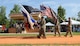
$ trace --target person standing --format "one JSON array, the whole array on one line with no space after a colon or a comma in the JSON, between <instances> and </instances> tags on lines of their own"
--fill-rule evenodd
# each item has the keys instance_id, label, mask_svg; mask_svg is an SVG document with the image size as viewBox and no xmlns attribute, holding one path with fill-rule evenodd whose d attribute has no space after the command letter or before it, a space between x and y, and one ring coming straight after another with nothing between
<instances>
[{"instance_id":1,"label":"person standing","mask_svg":"<svg viewBox=\"0 0 80 46\"><path fill-rule=\"evenodd\" d=\"M21 28L20 23L16 23L16 29L17 29L16 33L21 33Z\"/></svg>"},{"instance_id":2,"label":"person standing","mask_svg":"<svg viewBox=\"0 0 80 46\"><path fill-rule=\"evenodd\" d=\"M67 36L69 32L71 36L69 37L72 37L72 27L71 22L71 18L69 16L68 20L69 19L67 27L67 29L65 37L67 37Z\"/></svg>"},{"instance_id":3,"label":"person standing","mask_svg":"<svg viewBox=\"0 0 80 46\"><path fill-rule=\"evenodd\" d=\"M60 38L61 34L60 36L60 28L58 20L55 25L55 29L54 33L55 35L53 36L56 36L56 33L58 33Z\"/></svg>"},{"instance_id":4,"label":"person standing","mask_svg":"<svg viewBox=\"0 0 80 46\"><path fill-rule=\"evenodd\" d=\"M2 25L2 32L4 32L6 28L6 26L4 25Z\"/></svg>"},{"instance_id":5,"label":"person standing","mask_svg":"<svg viewBox=\"0 0 80 46\"><path fill-rule=\"evenodd\" d=\"M40 38L42 34L44 39L45 37L46 39L45 32L45 21L44 17L41 17L40 24L39 22L40 28L39 26L40 31L39 29L39 35L36 37Z\"/></svg>"}]
</instances>

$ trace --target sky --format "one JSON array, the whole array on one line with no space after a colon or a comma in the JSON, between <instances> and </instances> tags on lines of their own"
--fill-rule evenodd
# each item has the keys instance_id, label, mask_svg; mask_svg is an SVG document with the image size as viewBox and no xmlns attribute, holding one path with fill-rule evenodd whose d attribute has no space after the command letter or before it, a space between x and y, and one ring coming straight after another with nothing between
<instances>
[{"instance_id":1,"label":"sky","mask_svg":"<svg viewBox=\"0 0 80 46\"><path fill-rule=\"evenodd\" d=\"M12 10L14 6L14 4L18 4L19 6L19 4L32 6L32 7L40 9L40 5L43 4L50 7L57 13L57 10L60 5L66 10L66 15L65 13L66 18L70 17L74 17L77 18L77 15L80 10L80 0L0 0L0 6L5 6L6 8L6 14L7 18L9 18L10 10Z\"/></svg>"}]
</instances>

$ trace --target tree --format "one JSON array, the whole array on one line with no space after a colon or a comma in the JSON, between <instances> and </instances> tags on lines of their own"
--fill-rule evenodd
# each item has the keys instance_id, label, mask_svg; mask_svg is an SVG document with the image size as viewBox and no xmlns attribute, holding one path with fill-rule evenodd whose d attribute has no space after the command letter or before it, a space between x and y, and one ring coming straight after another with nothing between
<instances>
[{"instance_id":1,"label":"tree","mask_svg":"<svg viewBox=\"0 0 80 46\"><path fill-rule=\"evenodd\" d=\"M76 20L80 21L80 12L79 10L77 17L78 15L78 19Z\"/></svg>"},{"instance_id":2,"label":"tree","mask_svg":"<svg viewBox=\"0 0 80 46\"><path fill-rule=\"evenodd\" d=\"M0 24L6 24L6 18L7 20L6 13L6 8L3 6L1 6L0 9Z\"/></svg>"},{"instance_id":3,"label":"tree","mask_svg":"<svg viewBox=\"0 0 80 46\"><path fill-rule=\"evenodd\" d=\"M16 5L15 3L14 7L10 12L10 14L15 13L20 13L20 9L19 5Z\"/></svg>"},{"instance_id":4,"label":"tree","mask_svg":"<svg viewBox=\"0 0 80 46\"><path fill-rule=\"evenodd\" d=\"M76 20L78 20L74 17L73 17L70 19Z\"/></svg>"},{"instance_id":5,"label":"tree","mask_svg":"<svg viewBox=\"0 0 80 46\"><path fill-rule=\"evenodd\" d=\"M9 26L9 21L6 16L6 7L2 6L0 6L0 24L3 25L5 24L8 29Z\"/></svg>"},{"instance_id":6,"label":"tree","mask_svg":"<svg viewBox=\"0 0 80 46\"><path fill-rule=\"evenodd\" d=\"M50 22L54 24L54 23L51 18L47 17L46 19L45 17L46 23Z\"/></svg>"},{"instance_id":7,"label":"tree","mask_svg":"<svg viewBox=\"0 0 80 46\"><path fill-rule=\"evenodd\" d=\"M78 13L78 17L80 18L80 10Z\"/></svg>"},{"instance_id":8,"label":"tree","mask_svg":"<svg viewBox=\"0 0 80 46\"><path fill-rule=\"evenodd\" d=\"M20 13L20 9L19 5L16 5L15 3L14 7L10 12L10 14L13 14ZM11 19L10 21L10 25L14 24L16 21L16 20Z\"/></svg>"},{"instance_id":9,"label":"tree","mask_svg":"<svg viewBox=\"0 0 80 46\"><path fill-rule=\"evenodd\" d=\"M57 10L58 14L59 23L60 22L62 22L62 20L65 20L65 9L63 8L61 7L63 6L59 6Z\"/></svg>"}]
</instances>

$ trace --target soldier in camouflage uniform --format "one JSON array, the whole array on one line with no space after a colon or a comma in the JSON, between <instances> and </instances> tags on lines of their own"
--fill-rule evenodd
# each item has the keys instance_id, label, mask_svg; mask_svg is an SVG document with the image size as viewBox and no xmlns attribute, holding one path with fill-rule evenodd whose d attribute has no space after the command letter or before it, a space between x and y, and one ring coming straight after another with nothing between
<instances>
[{"instance_id":1,"label":"soldier in camouflage uniform","mask_svg":"<svg viewBox=\"0 0 80 46\"><path fill-rule=\"evenodd\" d=\"M67 36L69 32L72 38L72 29L71 20L69 16L68 26L67 24L67 29L65 37L67 37Z\"/></svg>"},{"instance_id":2,"label":"soldier in camouflage uniform","mask_svg":"<svg viewBox=\"0 0 80 46\"><path fill-rule=\"evenodd\" d=\"M40 38L42 34L44 39L45 37L46 39L45 32L45 21L44 17L41 17L40 23L39 26L40 24L39 30L40 28L39 33L40 34L36 37Z\"/></svg>"},{"instance_id":3,"label":"soldier in camouflage uniform","mask_svg":"<svg viewBox=\"0 0 80 46\"><path fill-rule=\"evenodd\" d=\"M54 30L55 35L54 35L55 37L57 32L59 35L60 38L60 26L58 20L55 25L55 32Z\"/></svg>"}]
</instances>

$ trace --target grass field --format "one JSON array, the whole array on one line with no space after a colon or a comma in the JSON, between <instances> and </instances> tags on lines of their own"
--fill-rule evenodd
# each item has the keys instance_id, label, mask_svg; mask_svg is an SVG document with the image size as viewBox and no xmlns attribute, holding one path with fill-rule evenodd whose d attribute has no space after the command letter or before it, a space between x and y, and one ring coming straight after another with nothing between
<instances>
[{"instance_id":1,"label":"grass field","mask_svg":"<svg viewBox=\"0 0 80 46\"><path fill-rule=\"evenodd\" d=\"M14 33L0 33L0 36L35 36L39 34L37 33L28 33L24 34L16 33L18 34ZM46 36L53 36L55 34L53 33L46 33ZM73 35L80 35L80 32L73 32ZM61 32L61 35L65 35L65 32Z\"/></svg>"}]
</instances>

